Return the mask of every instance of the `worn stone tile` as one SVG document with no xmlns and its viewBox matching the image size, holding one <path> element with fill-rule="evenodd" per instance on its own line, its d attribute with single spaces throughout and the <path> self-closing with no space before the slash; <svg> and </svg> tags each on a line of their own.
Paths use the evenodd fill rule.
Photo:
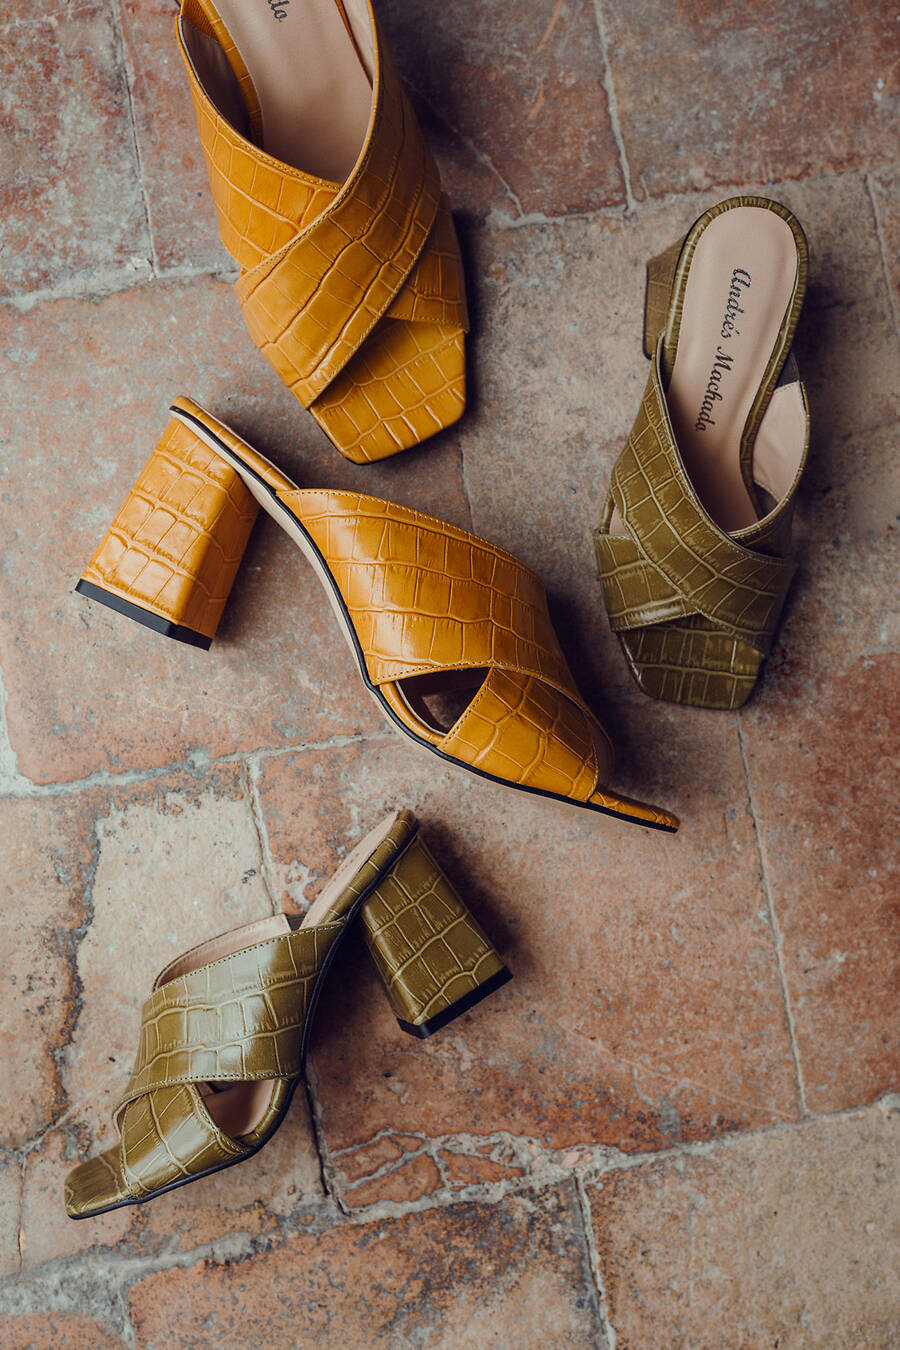
<svg viewBox="0 0 900 1350">
<path fill-rule="evenodd" d="M 18 1241 L 18 1225 L 22 1193 L 22 1168 L 19 1156 L 13 1152 L 4 1152 L 0 1159 L 0 1277 L 16 1275 L 20 1268 L 20 1253 Z"/>
<path fill-rule="evenodd" d="M 0 1060 L 0 1098 L 2 1102 L 2 1145 L 20 1145 L 48 1124 L 64 1102 L 58 1051 L 67 1038 L 77 1013 L 78 985 L 71 963 L 77 936 L 88 914 L 83 892 L 89 887 L 92 865 L 90 840 L 81 837 L 64 802 L 59 799 L 39 801 L 3 801 L 0 805 L 3 862 L 0 877 L 3 898 L 0 907 L 0 978 L 3 990 L 2 1030 L 4 1053 Z"/>
<path fill-rule="evenodd" d="M 212 652 L 205 653 L 165 639 L 73 593 L 72 588 L 164 428 L 171 396 L 184 391 L 202 400 L 277 460 L 302 484 L 350 486 L 418 505 L 464 525 L 468 518 L 456 447 L 445 437 L 382 467 L 359 469 L 334 451 L 249 342 L 228 287 L 209 279 L 186 285 L 158 284 L 92 301 L 59 301 L 0 316 L 0 341 L 12 357 L 0 379 L 6 407 L 5 443 L 17 449 L 2 463 L 0 491 L 17 506 L 0 576 L 0 660 L 9 697 L 7 717 L 21 772 L 39 782 L 72 780 L 97 770 L 168 765 L 193 752 L 216 754 L 380 729 L 382 722 L 363 690 L 322 587 L 293 544 L 267 518 L 255 532 Z"/>
<path fill-rule="evenodd" d="M 22 950 L 18 957 L 34 973 L 28 999 L 7 1001 L 1 1028 L 11 1051 L 4 1062 L 4 1101 L 28 1112 L 13 1140 L 60 1119 L 24 1156 L 21 1249 L 26 1268 L 92 1248 L 124 1244 L 132 1251 L 152 1251 L 171 1246 L 191 1248 L 231 1232 L 268 1233 L 288 1214 L 297 1222 L 323 1200 L 318 1160 L 303 1096 L 270 1146 L 247 1164 L 156 1201 L 148 1210 L 129 1209 L 75 1224 L 63 1214 L 64 1175 L 78 1160 L 115 1140 L 110 1115 L 129 1075 L 137 1046 L 141 1005 L 159 968 L 196 942 L 272 911 L 261 876 L 259 840 L 237 765 L 225 765 L 194 776 L 183 774 L 114 789 L 92 789 L 34 802 L 7 803 L 10 835 L 19 841 L 30 872 L 7 874 L 17 893 L 2 911 L 16 917 L 18 947 L 23 929 L 36 934 L 33 951 Z M 5 1109 L 8 1130 L 16 1126 L 15 1116 Z M 16 1082 L 28 1082 L 28 1092 L 15 1091 Z"/>
<path fill-rule="evenodd" d="M 355 1150 L 345 1158 L 334 1155 L 331 1162 L 340 1169 L 344 1183 L 351 1183 L 372 1174 L 384 1166 L 395 1164 L 404 1157 L 404 1145 L 392 1135 L 385 1135 L 374 1140 L 367 1148 Z M 412 1142 L 413 1149 L 419 1148 L 423 1140 L 413 1137 Z"/>
<path fill-rule="evenodd" d="M 353 1208 L 384 1200 L 402 1202 L 437 1192 L 450 1193 L 523 1178 L 524 1168 L 513 1164 L 509 1144 L 490 1141 L 473 1149 L 468 1141 L 453 1140 L 445 1147 L 426 1152 L 429 1143 L 421 1136 L 397 1134 L 378 1137 L 372 1144 L 331 1155 L 330 1162 L 333 1180 L 346 1207 Z"/>
<path fill-rule="evenodd" d="M 138 1042 L 141 1006 L 159 969 L 198 942 L 272 911 L 261 875 L 259 841 L 237 765 L 220 765 L 194 780 L 186 773 L 117 790 L 77 794 L 88 798 L 96 858 L 90 891 L 91 921 L 77 947 L 76 965 L 81 1001 L 77 1023 L 62 1060 L 67 1099 L 82 1108 L 92 1130 L 108 1130 L 107 1120 L 129 1076 Z"/>
<path fill-rule="evenodd" d="M 86 1315 L 70 1312 L 36 1312 L 6 1318 L 0 1321 L 0 1350 L 123 1350 L 127 1343 L 113 1329 Z"/>
<path fill-rule="evenodd" d="M 799 189 L 808 202 L 813 260 L 810 308 L 797 349 L 808 379 L 813 430 L 809 471 L 800 497 L 802 564 L 763 688 L 741 716 L 742 733 L 770 891 L 783 936 L 783 962 L 791 1000 L 808 1107 L 829 1111 L 862 1102 L 897 1084 L 900 1060 L 896 1031 L 896 861 L 888 827 L 894 792 L 888 771 L 896 741 L 897 627 L 889 602 L 897 565 L 895 506 L 900 487 L 894 433 L 900 362 L 871 214 L 861 182 L 831 194 L 821 186 Z"/>
<path fill-rule="evenodd" d="M 159 269 L 186 267 L 233 271 L 235 266 L 221 244 L 188 88 L 187 77 L 175 37 L 176 4 L 171 0 L 123 0 L 121 11 L 137 139 L 155 257 Z"/>
<path fill-rule="evenodd" d="M 95 1248 L 114 1249 L 124 1243 L 132 1227 L 136 1211 L 132 1207 L 116 1210 L 89 1220 L 75 1222 L 69 1219 L 64 1210 L 64 1183 L 67 1173 L 90 1151 L 83 1147 L 83 1140 L 92 1138 L 90 1128 L 82 1117 L 94 1115 L 89 1108 L 84 1114 L 76 1110 L 60 1127 L 49 1131 L 23 1158 L 22 1204 L 18 1239 L 21 1258 L 21 1271 L 25 1274 L 50 1261 L 74 1257 Z M 98 1147 L 113 1143 L 114 1134 L 107 1118 L 99 1132 Z"/>
<path fill-rule="evenodd" d="M 657 3 L 602 0 L 609 41 L 609 57 L 633 192 L 638 198 L 755 180 L 774 181 L 875 164 L 896 157 L 898 32 L 893 11 L 883 3 L 836 6 L 817 0 L 769 4 L 762 10 L 730 0 L 723 4 L 683 5 L 664 18 Z"/>
<path fill-rule="evenodd" d="M 149 241 L 131 127 L 128 92 L 121 64 L 120 46 L 112 8 L 99 0 L 81 0 L 75 5 L 50 0 L 15 17 L 9 9 L 0 20 L 0 38 L 6 54 L 0 128 L 0 297 L 58 285 L 79 288 L 89 276 L 131 269 L 149 271 Z"/>
<path fill-rule="evenodd" d="M 796 1099 L 786 1021 L 733 724 L 692 714 L 669 718 L 667 734 L 656 747 L 653 788 L 669 782 L 686 824 L 674 840 L 505 790 L 413 754 L 399 739 L 267 759 L 261 767 L 260 800 L 278 875 L 295 877 L 294 902 L 311 899 L 351 844 L 390 808 L 414 808 L 436 850 L 513 971 L 512 983 L 424 1044 L 401 1034 L 362 953 L 345 958 L 325 992 L 313 1049 L 323 1130 L 338 1167 L 354 1182 L 371 1177 L 400 1154 L 380 1134 L 434 1137 L 461 1132 L 478 1137 L 502 1130 L 560 1149 L 575 1143 L 608 1143 L 631 1151 L 794 1116 Z M 632 742 L 650 752 L 635 718 L 628 728 Z M 359 1165 L 343 1150 L 362 1149 Z"/>
<path fill-rule="evenodd" d="M 341 1189 L 341 1196 L 344 1204 L 350 1209 L 357 1208 L 384 1201 L 404 1203 L 420 1199 L 440 1188 L 442 1178 L 434 1160 L 425 1154 L 416 1158 L 404 1160 L 403 1164 L 383 1174 L 363 1181 L 354 1186 Z"/>
<path fill-rule="evenodd" d="M 570 1350 L 598 1343 L 600 1333 L 578 1213 L 571 1190 L 567 1186 L 529 1199 L 513 1197 L 495 1206 L 462 1205 L 375 1224 L 345 1225 L 317 1236 L 293 1238 L 258 1256 L 221 1265 L 208 1262 L 152 1275 L 131 1288 L 129 1311 L 140 1350 L 164 1343 L 173 1350 L 216 1345 L 223 1350 L 297 1350 L 322 1345 L 324 1337 L 351 1350 L 382 1343 L 400 1346 L 426 1344 L 434 1350 L 466 1350 L 507 1345 L 511 1325 L 521 1350 Z"/>
<path fill-rule="evenodd" d="M 768 881 L 783 937 L 783 963 L 792 1006 L 807 1106 L 815 1111 L 831 1111 L 867 1100 L 900 1083 L 900 1053 L 896 1015 L 897 959 L 895 940 L 900 909 L 900 889 L 890 821 L 895 790 L 891 766 L 897 755 L 898 700 L 897 657 L 862 652 L 848 672 L 824 672 L 818 693 L 794 707 L 776 695 L 747 720 L 747 763 L 753 782 Z"/>
<path fill-rule="evenodd" d="M 439 158 L 445 188 L 456 208 L 481 215 L 490 208 L 512 216 L 536 212 L 555 216 L 624 202 L 624 184 L 603 83 L 605 71 L 593 5 L 587 0 L 541 0 L 536 4 L 511 7 L 477 0 L 449 7 L 436 1 L 389 0 L 378 11 L 430 143 Z"/>
<path fill-rule="evenodd" d="M 872 197 L 881 234 L 883 260 L 891 288 L 895 325 L 900 314 L 900 171 L 896 168 L 887 168 L 868 175 L 868 184 Z"/>
<path fill-rule="evenodd" d="M 644 259 L 659 250 L 661 232 L 669 233 L 673 224 L 660 213 L 645 212 L 630 224 L 617 217 L 480 233 L 471 270 L 483 338 L 475 353 L 476 400 L 458 432 L 475 530 L 507 548 L 537 570 L 548 588 L 553 616 L 573 668 L 586 695 L 601 689 L 629 695 L 632 686 L 605 618 L 590 533 L 599 518 L 612 464 L 630 426 L 647 378 L 640 346 Z"/>
<path fill-rule="evenodd" d="M 900 1334 L 900 1282 L 893 1254 L 900 1239 L 900 1178 L 897 1167 L 898 1113 L 877 1108 L 850 1117 L 807 1123 L 799 1128 L 718 1145 L 706 1156 L 683 1156 L 612 1174 L 588 1189 L 600 1263 L 617 1350 L 641 1350 L 650 1343 L 659 1350 L 725 1346 L 776 1346 L 785 1350 L 892 1350 Z"/>
<path fill-rule="evenodd" d="M 457 1153 L 442 1149 L 439 1154 L 449 1185 L 456 1189 L 518 1179 L 523 1175 L 523 1169 L 485 1156 Z"/>
</svg>

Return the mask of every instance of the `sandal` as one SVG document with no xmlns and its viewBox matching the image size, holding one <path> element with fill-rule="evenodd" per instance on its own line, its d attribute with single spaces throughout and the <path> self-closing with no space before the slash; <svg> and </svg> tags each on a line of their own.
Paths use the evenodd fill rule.
<svg viewBox="0 0 900 1350">
<path fill-rule="evenodd" d="M 360 918 L 367 947 L 401 1028 L 418 1037 L 429 1036 L 510 980 L 510 973 L 419 836 L 415 815 L 405 809 L 389 816 L 351 851 L 305 916 L 282 915 L 262 919 L 205 942 L 168 965 L 157 978 L 143 1009 L 139 1050 L 131 1078 L 115 1112 L 120 1142 L 71 1170 L 65 1185 L 67 1215 L 78 1220 L 145 1201 L 251 1158 L 272 1138 L 285 1116 L 304 1069 L 313 1017 L 326 974 L 355 918 Z"/>
<path fill-rule="evenodd" d="M 677 829 L 674 815 L 607 791 L 613 761 L 609 738 L 578 692 L 553 629 L 541 580 L 510 554 L 461 529 L 397 505 L 350 491 L 301 489 L 237 435 L 192 401 L 179 397 L 172 406 L 173 419 L 76 588 L 161 633 L 209 648 L 260 503 L 299 546 L 324 585 L 366 686 L 389 721 L 409 739 L 444 760 L 496 782 L 662 830 Z"/>
<path fill-rule="evenodd" d="M 465 404 L 464 335 L 468 328 L 462 265 L 450 210 L 435 165 L 380 36 L 369 0 L 330 0 L 251 4 L 241 0 L 183 0 L 177 27 L 223 242 L 241 269 L 236 288 L 249 333 L 276 371 L 344 456 L 358 463 L 374 461 L 411 447 L 459 419 Z"/>
<path fill-rule="evenodd" d="M 748 699 L 770 647 L 796 566 L 788 559 L 795 494 L 807 459 L 809 410 L 790 347 L 807 285 L 807 245 L 800 225 L 788 209 L 766 198 L 746 196 L 725 200 L 701 215 L 683 239 L 647 265 L 644 347 L 652 368 L 636 422 L 615 467 L 595 544 L 608 616 L 638 685 L 653 698 L 708 708 L 735 709 Z"/>
</svg>

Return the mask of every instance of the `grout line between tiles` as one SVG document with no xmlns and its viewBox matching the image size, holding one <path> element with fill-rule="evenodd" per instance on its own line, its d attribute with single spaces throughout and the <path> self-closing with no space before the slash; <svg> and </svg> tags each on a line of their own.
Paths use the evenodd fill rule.
<svg viewBox="0 0 900 1350">
<path fill-rule="evenodd" d="M 435 106 L 422 89 L 416 86 L 410 78 L 406 77 L 405 84 L 427 108 L 432 117 L 449 130 L 472 155 L 478 163 L 482 164 L 497 181 L 509 199 L 519 217 L 524 214 L 521 200 L 485 151 L 480 148 L 471 138 L 466 135 Z"/>
<path fill-rule="evenodd" d="M 344 748 L 351 745 L 375 743 L 393 739 L 394 734 L 390 729 L 382 732 L 338 734 L 319 741 L 311 741 L 275 747 L 262 747 L 247 751 L 235 751 L 219 756 L 209 756 L 199 751 L 190 753 L 186 759 L 151 768 L 129 769 L 120 771 L 98 770 L 80 779 L 44 784 L 36 783 L 18 770 L 15 753 L 9 745 L 3 713 L 3 692 L 0 684 L 0 798 L 39 798 L 62 797 L 87 789 L 104 788 L 112 789 L 151 781 L 178 773 L 198 776 L 215 767 L 226 764 L 242 764 L 249 758 L 262 761 L 288 755 Z M 6 761 L 7 749 L 12 759 L 12 769 Z"/>
<path fill-rule="evenodd" d="M 798 1102 L 802 1117 L 811 1115 L 807 1107 L 804 1080 L 791 998 L 786 976 L 783 957 L 783 938 L 776 912 L 766 864 L 765 853 L 746 753 L 741 713 L 737 712 L 737 736 L 747 795 L 756 843 L 760 874 L 782 991 L 792 1056 L 794 1065 Z"/>
<path fill-rule="evenodd" d="M 593 1165 L 586 1163 L 555 1170 L 549 1169 L 532 1180 L 484 1184 L 465 1188 L 450 1196 L 426 1196 L 411 1202 L 380 1202 L 348 1212 L 329 1185 L 324 1201 L 301 1203 L 302 1223 L 284 1215 L 273 1231 L 263 1234 L 239 1230 L 199 1246 L 176 1251 L 166 1249 L 140 1256 L 121 1254 L 117 1248 L 97 1248 L 69 1257 L 54 1258 L 23 1274 L 0 1278 L 0 1316 L 35 1310 L 35 1298 L 58 1311 L 79 1311 L 87 1294 L 102 1291 L 107 1302 L 126 1309 L 129 1290 L 145 1277 L 171 1270 L 188 1268 L 203 1262 L 229 1266 L 262 1252 L 277 1249 L 279 1244 L 296 1235 L 311 1236 L 338 1228 L 363 1228 L 383 1220 L 450 1208 L 460 1203 L 499 1204 L 510 1195 L 533 1196 L 567 1181 L 574 1184 L 586 1234 L 593 1234 L 589 1201 L 584 1184 L 607 1174 L 692 1157 L 709 1157 L 741 1146 L 744 1142 L 849 1119 L 870 1112 L 900 1112 L 900 1095 L 888 1092 L 872 1103 L 761 1130 L 736 1133 L 660 1151 L 629 1155 L 600 1146 L 593 1150 L 599 1156 Z M 598 1263 L 592 1270 L 603 1293 L 606 1345 L 597 1350 L 616 1350 L 616 1333 L 609 1319 L 607 1294 Z M 485 1144 L 495 1138 L 454 1135 L 431 1143 L 464 1142 Z M 561 1150 L 563 1159 L 572 1150 Z"/>
<path fill-rule="evenodd" d="M 133 263 L 92 270 L 80 275 L 73 281 L 0 297 L 0 305 L 27 315 L 36 305 L 65 299 L 84 300 L 102 299 L 152 282 L 173 284 L 193 280 L 208 279 L 232 283 L 238 274 L 236 269 L 227 258 L 219 266 L 203 267 L 190 264 L 153 268 L 149 259 L 138 258 Z M 531 227 L 564 227 L 575 222 L 588 223 L 603 219 L 621 221 L 624 209 L 628 216 L 637 211 L 676 205 L 685 198 L 711 195 L 718 189 L 739 189 L 744 184 L 713 184 L 702 188 L 690 187 L 681 192 L 660 193 L 638 203 L 629 193 L 630 200 L 594 210 L 553 215 L 542 212 L 524 212 L 518 199 L 493 166 L 488 164 L 515 206 L 517 214 L 512 216 L 492 208 L 484 218 L 484 228 L 500 232 Z M 854 168 L 833 173 L 816 174 L 805 177 L 777 179 L 771 186 L 840 180 L 860 176 L 860 170 Z"/>
<path fill-rule="evenodd" d="M 474 511 L 468 479 L 465 452 L 461 439 L 458 443 L 459 473 L 462 490 L 468 513 L 470 531 L 476 532 L 476 527 Z"/>
<path fill-rule="evenodd" d="M 336 1171 L 324 1128 L 323 1107 L 319 1091 L 319 1081 L 312 1059 L 308 1058 L 303 1077 L 313 1141 L 319 1165 L 320 1179 L 325 1200 L 334 1205 L 339 1215 L 345 1219 L 349 1217 L 349 1210 L 344 1200 L 336 1178 Z"/>
<path fill-rule="evenodd" d="M 604 70 L 602 82 L 606 94 L 611 127 L 616 145 L 624 184 L 626 212 L 631 212 L 638 206 L 632 192 L 631 175 L 619 113 L 617 98 L 609 55 L 609 45 L 602 0 L 593 0 L 593 6 L 603 60 Z"/>
<path fill-rule="evenodd" d="M 604 1350 L 617 1350 L 617 1337 L 610 1315 L 608 1295 L 603 1275 L 593 1227 L 590 1201 L 583 1180 L 579 1175 L 574 1180 L 576 1202 L 580 1218 L 597 1305 L 598 1318 L 605 1341 Z"/>
<path fill-rule="evenodd" d="M 18 766 L 17 755 L 11 744 L 6 710 L 8 698 L 3 679 L 2 668 L 0 668 L 0 799 L 6 796 L 16 795 L 16 786 L 22 779 Z"/>
<path fill-rule="evenodd" d="M 158 260 L 155 246 L 150 203 L 146 186 L 142 153 L 136 125 L 133 90 L 133 72 L 129 47 L 125 33 L 125 21 L 120 0 L 115 0 L 113 18 L 116 31 L 120 62 L 123 72 L 128 104 L 128 120 L 131 131 L 131 137 L 138 177 L 140 194 L 143 205 L 147 240 L 150 253 L 149 261 L 152 277 L 158 274 Z"/>
<path fill-rule="evenodd" d="M 870 201 L 876 234 L 878 240 L 887 296 L 893 319 L 895 334 L 900 341 L 900 316 L 892 282 L 889 261 L 889 253 L 882 220 L 877 201 L 871 182 L 871 173 L 865 172 L 864 177 L 865 186 Z"/>
<path fill-rule="evenodd" d="M 278 915 L 282 912 L 279 902 L 279 889 L 277 883 L 276 872 L 259 792 L 259 775 L 257 762 L 252 757 L 241 761 L 240 772 L 242 783 L 248 802 L 259 849 L 261 877 L 271 905 L 273 915 Z"/>
<path fill-rule="evenodd" d="M 24 1267 L 25 1254 L 24 1245 L 24 1227 L 25 1177 L 27 1154 L 22 1152 L 19 1159 L 18 1176 L 17 1216 L 16 1235 L 16 1252 L 17 1276 L 21 1277 Z"/>
<path fill-rule="evenodd" d="M 186 264 L 160 269 L 154 273 L 149 259 L 139 258 L 129 264 L 98 268 L 79 275 L 72 281 L 17 294 L 0 297 L 0 304 L 23 314 L 27 314 L 38 305 L 59 300 L 91 300 L 102 299 L 155 282 L 175 284 L 188 280 L 208 279 L 232 282 L 236 275 L 235 269 L 227 265 L 216 267 L 202 267 Z"/>
</svg>

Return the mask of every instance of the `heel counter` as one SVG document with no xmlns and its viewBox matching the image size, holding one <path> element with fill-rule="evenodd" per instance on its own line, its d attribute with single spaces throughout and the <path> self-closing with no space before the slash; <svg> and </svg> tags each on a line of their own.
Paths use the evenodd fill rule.
<svg viewBox="0 0 900 1350">
<path fill-rule="evenodd" d="M 666 329 L 669 309 L 676 268 L 684 240 L 678 240 L 661 253 L 647 262 L 644 311 L 643 346 L 644 355 L 649 359 L 653 357 L 659 336 Z"/>
</svg>

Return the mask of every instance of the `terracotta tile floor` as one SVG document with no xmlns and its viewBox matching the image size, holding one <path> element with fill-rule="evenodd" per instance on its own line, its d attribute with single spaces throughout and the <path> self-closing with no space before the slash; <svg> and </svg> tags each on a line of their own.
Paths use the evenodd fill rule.
<svg viewBox="0 0 900 1350">
<path fill-rule="evenodd" d="M 0 107 L 0 244 L 3 556 L 0 566 L 0 803 L 5 901 L 0 918 L 0 1350 L 384 1347 L 650 1350 L 895 1350 L 900 1343 L 896 811 L 896 573 L 898 318 L 897 23 L 884 0 L 662 5 L 659 0 L 382 0 L 379 6 L 457 209 L 474 316 L 470 407 L 459 427 L 417 451 L 368 470 L 342 462 L 250 345 L 229 287 L 172 34 L 172 0 L 39 0 L 0 28 L 7 68 Z M 673 839 L 560 813 L 408 756 L 362 694 L 317 582 L 269 521 L 257 528 L 219 638 L 208 654 L 167 642 L 72 594 L 72 585 L 163 426 L 168 398 L 182 390 L 210 404 L 306 483 L 364 488 L 475 527 L 539 568 L 574 668 L 616 734 L 623 787 L 678 809 L 684 829 Z M 797 345 L 811 400 L 815 439 L 797 516 L 802 565 L 772 660 L 754 700 L 734 717 L 651 704 L 631 684 L 603 616 L 589 535 L 646 375 L 639 344 L 644 259 L 668 244 L 712 201 L 746 187 L 786 200 L 808 228 L 812 259 L 809 297 Z M 332 982 L 319 1021 L 310 1076 L 314 1126 L 300 1097 L 276 1140 L 249 1164 L 140 1208 L 73 1225 L 61 1209 L 64 1171 L 111 1135 L 108 1113 L 129 1072 L 142 996 L 158 967 L 200 938 L 281 906 L 305 905 L 362 829 L 395 805 L 412 805 L 516 975 L 498 995 L 424 1045 L 400 1036 L 357 950 Z"/>
</svg>

